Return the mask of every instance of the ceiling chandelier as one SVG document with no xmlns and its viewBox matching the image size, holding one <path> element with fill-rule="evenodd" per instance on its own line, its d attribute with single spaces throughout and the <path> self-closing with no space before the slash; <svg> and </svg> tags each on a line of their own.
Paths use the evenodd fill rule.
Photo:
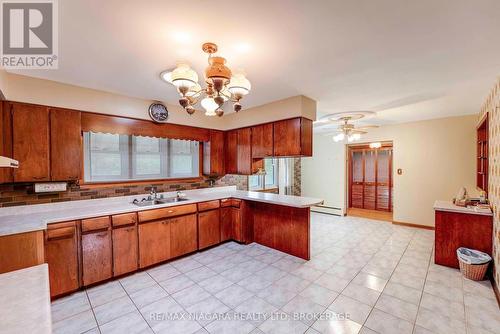
<svg viewBox="0 0 500 334">
<path fill-rule="evenodd" d="M 179 103 L 190 116 L 195 112 L 194 106 L 201 100 L 200 104 L 206 110 L 205 115 L 210 116 L 216 115 L 220 117 L 224 114 L 223 106 L 227 100 L 233 102 L 233 109 L 236 113 L 242 109 L 241 99 L 250 92 L 251 86 L 243 71 L 232 72 L 225 64 L 227 59 L 212 55 L 217 52 L 217 45 L 213 43 L 203 43 L 202 50 L 208 54 L 208 66 L 204 73 L 206 88 L 202 88 L 198 82 L 198 75 L 186 62 L 178 62 L 176 68 L 172 71 L 166 71 L 161 74 L 161 78 L 165 81 L 175 86 L 180 96 Z"/>
<path fill-rule="evenodd" d="M 315 122 L 315 131 L 320 132 L 327 132 L 331 133 L 332 125 L 341 123 L 335 130 L 335 134 L 332 139 L 336 142 L 346 141 L 349 142 L 353 142 L 361 139 L 361 135 L 366 134 L 368 129 L 377 127 L 378 126 L 370 125 L 361 127 L 357 127 L 348 121 L 358 120 L 365 117 L 371 117 L 375 116 L 375 112 L 365 111 L 357 111 L 355 112 L 345 112 L 326 115 Z"/>
</svg>

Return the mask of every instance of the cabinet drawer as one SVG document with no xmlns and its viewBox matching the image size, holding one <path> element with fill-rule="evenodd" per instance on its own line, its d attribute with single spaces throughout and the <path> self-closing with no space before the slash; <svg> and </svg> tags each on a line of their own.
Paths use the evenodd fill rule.
<svg viewBox="0 0 500 334">
<path fill-rule="evenodd" d="M 220 206 L 219 200 L 214 200 L 212 201 L 198 203 L 198 211 L 203 212 L 201 211 L 206 211 L 219 208 Z"/>
<path fill-rule="evenodd" d="M 240 208 L 241 204 L 242 201 L 239 199 L 232 199 L 231 202 L 232 200 L 232 204 L 231 206 L 236 208 Z"/>
<path fill-rule="evenodd" d="M 232 199 L 228 198 L 226 199 L 221 199 L 220 202 L 220 206 L 223 207 L 231 207 L 232 205 Z"/>
<path fill-rule="evenodd" d="M 143 211 L 138 212 L 139 222 L 143 222 L 147 221 L 154 220 L 181 215 L 183 215 L 196 212 L 196 204 L 190 204 L 188 205 L 176 206 L 172 207 Z"/>
<path fill-rule="evenodd" d="M 134 213 L 130 213 L 115 215 L 112 216 L 112 226 L 115 227 L 123 226 L 128 225 L 132 225 L 136 223 L 137 221 L 137 216 L 135 212 Z"/>
<path fill-rule="evenodd" d="M 59 239 L 73 238 L 76 232 L 76 226 L 72 226 L 62 227 L 54 229 L 47 229 L 46 234 L 46 240 L 49 241 Z"/>
<path fill-rule="evenodd" d="M 109 216 L 104 216 L 106 217 L 102 217 L 87 219 L 82 220 L 82 232 L 87 232 L 101 230 L 106 229 L 110 227 L 110 220 Z"/>
</svg>

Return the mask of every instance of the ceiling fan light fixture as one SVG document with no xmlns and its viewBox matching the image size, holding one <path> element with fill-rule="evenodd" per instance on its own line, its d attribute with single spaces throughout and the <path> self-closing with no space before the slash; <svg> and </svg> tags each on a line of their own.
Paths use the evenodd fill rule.
<svg viewBox="0 0 500 334">
<path fill-rule="evenodd" d="M 340 133 L 336 135 L 333 138 L 333 139 L 335 142 L 339 142 L 343 140 L 344 140 L 345 135 L 343 134 L 345 133 Z"/>
</svg>

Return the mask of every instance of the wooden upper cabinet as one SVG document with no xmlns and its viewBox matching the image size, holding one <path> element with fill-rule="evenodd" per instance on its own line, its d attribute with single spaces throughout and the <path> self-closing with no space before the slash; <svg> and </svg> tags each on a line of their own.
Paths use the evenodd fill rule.
<svg viewBox="0 0 500 334">
<path fill-rule="evenodd" d="M 272 157 L 274 152 L 273 147 L 273 123 L 270 123 L 251 127 L 252 135 L 252 158 L 259 158 Z"/>
<path fill-rule="evenodd" d="M 170 219 L 170 236 L 171 234 L 170 243 L 170 253 L 171 257 L 177 257 L 189 253 L 196 251 L 198 247 L 197 238 L 197 214 L 192 214 Z"/>
<path fill-rule="evenodd" d="M 76 111 L 61 109 L 54 109 L 50 108 L 50 134 L 51 166 L 51 180 L 56 181 L 68 181 L 80 179 L 81 175 L 82 154 L 81 113 Z"/>
<path fill-rule="evenodd" d="M 48 263 L 49 271 L 50 295 L 52 297 L 68 293 L 77 290 L 79 286 L 78 253 L 78 244 L 77 221 L 68 222 L 53 224 L 49 224 L 45 233 L 45 262 Z"/>
<path fill-rule="evenodd" d="M 280 157 L 305 156 L 312 156 L 312 121 L 305 118 L 295 118 L 286 120 L 274 122 L 274 157 Z"/>
<path fill-rule="evenodd" d="M 203 173 L 206 175 L 225 175 L 225 147 L 224 132 L 216 130 L 210 130 L 210 138 L 209 142 L 204 142 L 204 150 Z"/>
<path fill-rule="evenodd" d="M 238 174 L 244 175 L 248 175 L 252 174 L 252 168 L 251 145 L 251 128 L 244 128 L 242 129 L 238 129 L 237 132 L 238 143 L 237 144 L 237 158 Z"/>
<path fill-rule="evenodd" d="M 49 111 L 47 107 L 31 105 L 19 103 L 11 103 L 13 136 L 13 158 L 19 161 L 20 167 L 13 170 L 14 182 L 26 182 L 49 181 L 50 177 L 49 167 L 50 163 L 49 154 Z"/>
<path fill-rule="evenodd" d="M 0 102 L 0 156 L 12 157 L 12 128 L 10 108 L 8 102 Z M 0 183 L 9 183 L 13 181 L 13 168 L 0 168 Z"/>
<path fill-rule="evenodd" d="M 238 174 L 238 134 L 237 130 L 231 130 L 226 132 L 225 137 L 225 168 L 227 174 Z"/>
</svg>

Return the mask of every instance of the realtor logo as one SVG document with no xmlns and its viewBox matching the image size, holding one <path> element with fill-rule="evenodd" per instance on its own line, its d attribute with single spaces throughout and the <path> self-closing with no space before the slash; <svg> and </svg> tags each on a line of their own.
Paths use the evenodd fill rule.
<svg viewBox="0 0 500 334">
<path fill-rule="evenodd" d="M 58 65 L 57 48 L 58 44 L 57 23 L 57 4 L 55 0 L 9 1 L 1 1 L 2 35 L 2 44 L 1 66 L 10 69 L 57 69 Z"/>
</svg>

